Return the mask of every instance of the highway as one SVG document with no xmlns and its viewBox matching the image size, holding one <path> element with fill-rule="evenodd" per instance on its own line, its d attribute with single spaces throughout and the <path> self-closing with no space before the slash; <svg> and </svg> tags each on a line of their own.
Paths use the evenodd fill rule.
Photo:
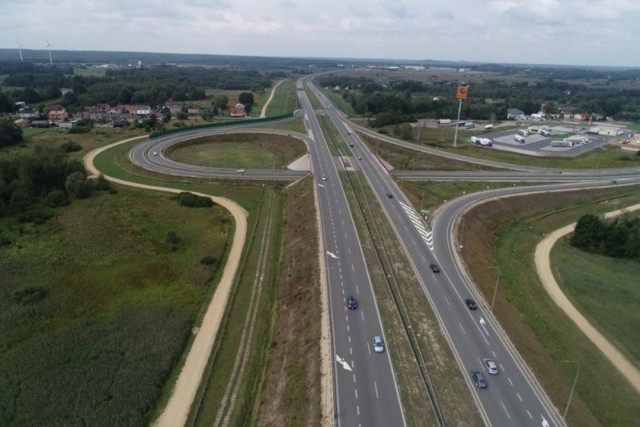
<svg viewBox="0 0 640 427">
<path fill-rule="evenodd" d="M 329 150 L 310 102 L 304 91 L 298 91 L 300 102 L 305 112 L 305 122 L 314 141 L 311 145 L 311 155 L 317 190 L 322 239 L 324 244 L 329 298 L 333 354 L 336 360 L 333 367 L 336 426 L 401 426 L 406 425 L 389 354 L 394 350 L 387 347 L 383 353 L 375 353 L 372 347 L 372 336 L 379 335 L 386 341 L 364 256 L 344 191 L 339 178 L 337 166 Z M 346 299 L 349 295 L 354 295 L 360 304 L 356 310 L 347 310 Z"/>
<path fill-rule="evenodd" d="M 391 143 L 457 160 L 476 162 L 497 169 L 493 172 L 400 171 L 393 174 L 408 180 L 449 180 L 547 183 L 528 187 L 509 187 L 468 195 L 449 202 L 439 210 L 430 230 L 394 183 L 391 175 L 351 129 L 363 129 L 347 121 L 313 85 L 309 84 L 343 138 L 352 145 L 351 164 L 365 175 L 395 231 L 412 265 L 424 293 L 434 310 L 486 425 L 493 426 L 563 426 L 564 421 L 493 316 L 458 263 L 454 229 L 461 214 L 472 205 L 488 198 L 528 192 L 574 189 L 637 183 L 640 169 L 565 171 L 516 166 L 493 161 L 479 160 L 415 145 L 377 134 Z M 292 134 L 305 141 L 309 149 L 316 186 L 329 294 L 333 363 L 335 424 L 339 426 L 406 425 L 389 356 L 392 348 L 379 355 L 373 351 L 371 340 L 374 335 L 384 335 L 369 276 L 353 221 L 338 174 L 342 166 L 330 153 L 312 107 L 304 91 L 298 91 L 308 135 Z M 293 134 L 285 131 L 217 128 L 170 136 L 140 143 L 131 152 L 131 160 L 141 167 L 169 174 L 197 177 L 268 180 L 294 180 L 305 174 L 292 171 L 242 171 L 186 165 L 169 160 L 163 153 L 177 142 L 206 134 L 236 132 L 269 132 Z M 481 358 L 494 358 L 500 369 L 499 375 L 485 375 L 490 386 L 482 391 L 473 386 L 469 376 L 471 370 L 482 371 Z M 360 303 L 357 310 L 348 310 L 345 302 L 348 295 L 355 295 Z M 477 310 L 468 310 L 463 301 L 471 296 L 480 303 Z M 432 263 L 440 264 L 441 273 L 433 273 L 428 266 Z"/>
<path fill-rule="evenodd" d="M 564 425 L 563 420 L 505 335 L 498 327 L 491 314 L 481 305 L 478 310 L 468 310 L 463 300 L 470 297 L 480 300 L 473 287 L 459 268 L 449 234 L 452 230 L 446 220 L 454 221 L 446 211 L 440 211 L 431 235 L 382 165 L 369 153 L 362 141 L 354 135 L 345 130 L 342 136 L 352 145 L 357 157 L 361 157 L 360 167 L 376 194 L 408 256 L 425 294 L 430 302 L 451 345 L 459 366 L 468 383 L 485 423 L 491 426 L 544 426 Z M 483 390 L 476 389 L 471 382 L 469 373 L 473 370 L 483 371 L 481 360 L 486 357 L 493 358 L 500 368 L 500 374 L 487 379 L 489 387 Z M 345 129 L 344 119 L 332 108 L 327 108 L 328 114 L 340 130 Z M 462 209 L 472 200 L 470 196 L 453 205 Z M 429 266 L 432 262 L 441 265 L 441 273 L 433 273 Z M 324 104 L 330 102 L 314 87 L 315 93 Z M 509 188 L 505 191 L 519 192 L 523 190 Z M 386 197 L 390 191 L 394 198 Z"/>
</svg>

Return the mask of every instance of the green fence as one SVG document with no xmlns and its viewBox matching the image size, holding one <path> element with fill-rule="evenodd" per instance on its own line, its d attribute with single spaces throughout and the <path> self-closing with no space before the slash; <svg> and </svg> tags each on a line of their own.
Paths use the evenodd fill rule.
<svg viewBox="0 0 640 427">
<path fill-rule="evenodd" d="M 294 113 L 289 113 L 278 116 L 264 118 L 244 119 L 232 121 L 219 122 L 185 127 L 176 128 L 168 130 L 154 132 L 149 135 L 149 139 L 153 139 L 164 136 L 178 133 L 201 129 L 240 125 L 260 123 L 279 120 L 292 117 Z"/>
</svg>

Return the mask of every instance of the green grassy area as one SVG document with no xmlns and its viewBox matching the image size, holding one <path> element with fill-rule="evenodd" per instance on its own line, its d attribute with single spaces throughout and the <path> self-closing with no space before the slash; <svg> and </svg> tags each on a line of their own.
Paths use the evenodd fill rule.
<svg viewBox="0 0 640 427">
<path fill-rule="evenodd" d="M 148 423 L 150 411 L 160 395 L 170 372 L 178 363 L 205 301 L 214 288 L 212 280 L 223 257 L 232 221 L 222 208 L 192 209 L 179 206 L 169 195 L 118 187 L 115 194 L 102 193 L 56 210 L 56 217 L 39 226 L 29 226 L 4 218 L 1 227 L 12 235 L 13 243 L 0 246 L 0 273 L 2 277 L 0 302 L 0 425 L 140 425 Z M 207 267 L 199 262 L 206 255 L 219 261 Z M 168 240 L 169 233 L 175 233 L 180 243 L 172 246 Z"/>
<path fill-rule="evenodd" d="M 350 104 L 346 101 L 337 93 L 331 90 L 326 89 L 322 88 L 322 93 L 329 98 L 336 107 L 343 112 L 349 117 L 353 117 L 357 115 Z"/>
<path fill-rule="evenodd" d="M 637 332 L 640 328 L 640 287 L 637 282 L 640 275 L 640 262 L 613 258 L 584 252 L 569 245 L 567 239 L 562 239 L 554 248 L 552 252 L 554 275 L 569 298 L 584 316 L 622 351 L 636 367 L 640 369 L 640 336 Z"/>
<path fill-rule="evenodd" d="M 635 391 L 584 335 L 576 330 L 575 326 L 551 300 L 540 284 L 532 258 L 532 250 L 547 233 L 574 221 L 586 213 L 600 214 L 620 207 L 640 202 L 640 194 L 632 187 L 612 189 L 539 194 L 499 200 L 481 205 L 471 210 L 463 219 L 465 244 L 461 251 L 471 275 L 486 301 L 491 301 L 497 288 L 494 313 L 557 407 L 564 408 L 576 373 L 576 364 L 562 362 L 567 359 L 581 364 L 581 373 L 568 414 L 569 425 L 634 425 L 640 410 L 640 402 Z M 617 315 L 616 302 L 613 298 L 608 316 Z M 580 298 L 596 300 L 597 294 Z M 606 313 L 600 318 L 606 322 Z"/>
<path fill-rule="evenodd" d="M 258 211 L 259 218 L 250 231 L 248 241 L 233 291 L 225 311 L 225 317 L 209 361 L 206 374 L 193 407 L 189 425 L 211 425 L 216 423 L 217 416 L 230 412 L 228 416 L 233 420 L 232 425 L 245 425 L 251 414 L 256 398 L 265 356 L 268 352 L 272 323 L 268 320 L 271 316 L 272 305 L 277 287 L 276 277 L 278 260 L 283 195 L 275 187 L 266 187 Z M 229 382 L 237 383 L 237 388 L 229 391 L 237 395 L 236 402 L 221 406 Z M 248 347 L 243 347 L 242 335 L 253 327 Z M 235 359 L 246 355 L 247 359 L 242 372 Z M 260 270 L 262 254 L 267 256 L 264 271 Z M 264 282 L 255 276 L 264 273 Z M 250 316 L 255 316 L 250 324 L 246 321 Z M 271 247 L 267 252 L 264 247 Z M 240 348 L 244 353 L 238 354 Z"/>
<path fill-rule="evenodd" d="M 271 102 L 267 107 L 266 116 L 269 117 L 277 116 L 293 112 L 298 107 L 298 102 L 296 92 L 296 82 L 292 79 L 285 79 L 278 87 Z"/>
<path fill-rule="evenodd" d="M 249 134 L 239 134 L 217 135 L 194 139 L 175 145 L 167 152 L 168 156 L 177 161 L 196 165 L 217 167 L 257 169 L 285 169 L 287 165 L 306 153 L 306 146 L 299 139 L 279 135 L 247 133 Z"/>
</svg>

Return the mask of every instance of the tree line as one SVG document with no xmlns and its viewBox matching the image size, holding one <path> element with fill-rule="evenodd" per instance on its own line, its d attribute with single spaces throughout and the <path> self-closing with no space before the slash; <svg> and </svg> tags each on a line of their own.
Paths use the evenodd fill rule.
<svg viewBox="0 0 640 427">
<path fill-rule="evenodd" d="M 16 110 L 15 102 L 22 101 L 31 104 L 62 97 L 60 88 L 69 88 L 73 90 L 65 94 L 61 101 L 62 105 L 71 110 L 102 103 L 111 105 L 126 104 L 147 104 L 153 106 L 159 106 L 170 100 L 178 102 L 189 100 L 200 100 L 206 97 L 205 89 L 236 90 L 248 90 L 254 92 L 259 92 L 271 86 L 272 73 L 261 73 L 255 70 L 194 67 L 183 67 L 164 65 L 151 68 L 133 69 L 108 69 L 103 76 L 90 76 L 74 75 L 73 68 L 66 66 L 46 66 L 30 64 L 0 63 L 0 74 L 7 74 L 2 85 L 20 88 L 0 92 L 0 113 L 10 113 Z"/>
<path fill-rule="evenodd" d="M 609 86 L 593 87 L 548 77 L 535 82 L 509 82 L 498 79 L 492 79 L 472 84 L 469 97 L 462 105 L 462 118 L 481 120 L 504 119 L 509 108 L 518 108 L 526 114 L 537 113 L 544 102 L 546 113 L 557 114 L 562 106 L 570 106 L 574 112 L 596 113 L 619 120 L 629 120 L 640 121 L 640 90 L 631 88 L 623 89 Z M 403 79 L 381 82 L 369 77 L 352 77 L 333 74 L 324 76 L 318 79 L 319 84 L 326 87 L 337 88 L 340 94 L 352 107 L 357 114 L 373 117 L 376 126 L 413 121 L 417 118 L 447 118 L 456 117 L 458 105 L 454 98 L 456 83 L 445 80 L 435 80 L 428 83 Z"/>
<path fill-rule="evenodd" d="M 109 182 L 102 177 L 96 181 L 88 179 L 82 163 L 78 160 L 70 160 L 66 153 L 76 149 L 75 145 L 66 143 L 60 147 L 36 148 L 33 152 L 6 159 L 0 159 L 0 216 L 16 216 L 20 221 L 40 223 L 51 217 L 53 213 L 51 209 L 69 204 L 74 199 L 88 198 L 94 190 L 106 190 L 110 188 Z"/>
<path fill-rule="evenodd" d="M 588 252 L 618 258 L 625 258 L 629 259 L 640 260 L 640 218 L 619 217 L 609 221 L 602 220 L 596 216 L 591 214 L 586 214 L 578 220 L 573 234 L 570 239 L 570 244 L 575 247 Z"/>
</svg>

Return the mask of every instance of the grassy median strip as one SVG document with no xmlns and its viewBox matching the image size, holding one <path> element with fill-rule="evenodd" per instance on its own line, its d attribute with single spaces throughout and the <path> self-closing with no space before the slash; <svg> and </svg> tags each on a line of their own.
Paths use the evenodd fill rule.
<svg viewBox="0 0 640 427">
<path fill-rule="evenodd" d="M 450 425 L 482 425 L 482 421 L 470 395 L 465 380 L 462 376 L 436 318 L 393 229 L 362 174 L 350 172 L 345 174 L 347 192 L 369 268 L 387 336 L 393 349 L 392 357 L 402 396 L 405 413 L 409 425 L 436 425 L 441 421 Z M 422 369 L 426 369 L 426 377 L 419 375 Z M 430 404 L 432 398 L 436 402 Z"/>
</svg>

